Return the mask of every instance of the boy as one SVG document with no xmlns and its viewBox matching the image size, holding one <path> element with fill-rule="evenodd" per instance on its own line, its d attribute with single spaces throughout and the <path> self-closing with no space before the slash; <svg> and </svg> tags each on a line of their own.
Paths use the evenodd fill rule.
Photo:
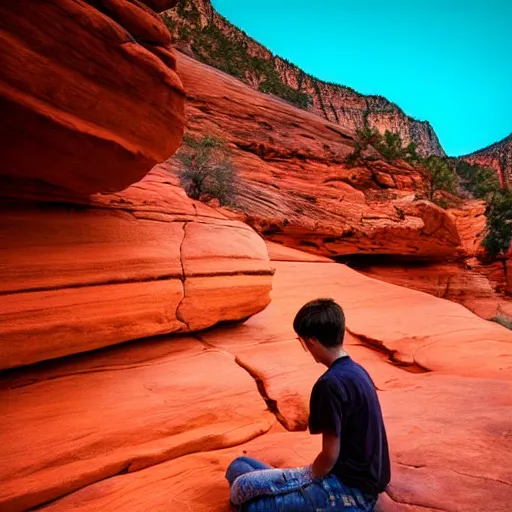
<svg viewBox="0 0 512 512">
<path fill-rule="evenodd" d="M 287 511 L 294 512 L 314 512 L 320 510 L 341 510 L 345 512 L 373 512 L 379 493 L 383 492 L 390 480 L 390 465 L 387 440 L 380 406 L 373 382 L 366 371 L 343 350 L 343 341 L 345 329 L 345 318 L 341 307 L 331 299 L 316 299 L 305 304 L 296 315 L 293 326 L 298 338 L 305 350 L 310 352 L 314 359 L 328 368 L 313 387 L 310 400 L 309 430 L 311 434 L 322 434 L 322 450 L 310 466 L 290 469 L 276 469 L 247 457 L 239 457 L 232 462 L 225 475 L 231 485 L 231 504 L 240 511 L 251 512 Z"/>
</svg>

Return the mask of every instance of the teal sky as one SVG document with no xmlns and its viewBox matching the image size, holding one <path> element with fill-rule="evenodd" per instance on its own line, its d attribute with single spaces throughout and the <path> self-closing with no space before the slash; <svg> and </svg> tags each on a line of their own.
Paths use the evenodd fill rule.
<svg viewBox="0 0 512 512">
<path fill-rule="evenodd" d="M 286 58 L 318 78 L 349 86 L 364 94 L 379 94 L 398 104 L 406 113 L 418 119 L 431 122 L 447 154 L 454 156 L 469 153 L 504 138 L 512 131 L 512 0 L 349 0 L 213 0 L 213 5 L 221 14 L 276 54 Z"/>
</svg>

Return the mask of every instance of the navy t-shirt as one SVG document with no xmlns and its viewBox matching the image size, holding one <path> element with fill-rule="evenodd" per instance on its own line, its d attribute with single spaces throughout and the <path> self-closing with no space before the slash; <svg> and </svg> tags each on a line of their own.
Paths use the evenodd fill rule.
<svg viewBox="0 0 512 512">
<path fill-rule="evenodd" d="M 315 384 L 311 393 L 309 427 L 311 434 L 328 433 L 336 434 L 340 439 L 340 454 L 332 471 L 344 485 L 357 488 L 361 491 L 375 496 L 386 488 L 390 480 L 390 464 L 387 438 L 380 406 L 373 382 L 364 368 L 347 356 L 337 359 Z"/>
</svg>

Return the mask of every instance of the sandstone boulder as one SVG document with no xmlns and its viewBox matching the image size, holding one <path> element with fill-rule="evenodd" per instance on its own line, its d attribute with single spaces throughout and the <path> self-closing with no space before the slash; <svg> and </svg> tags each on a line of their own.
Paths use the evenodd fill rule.
<svg viewBox="0 0 512 512">
<path fill-rule="evenodd" d="M 102 191 L 120 190 L 139 180 L 157 163 L 172 155 L 180 144 L 184 123 L 185 94 L 176 72 L 175 57 L 167 30 L 157 15 L 140 3 L 127 0 L 104 0 L 90 1 L 57 0 L 39 3 L 36 10 L 29 0 L 13 1 L 0 4 L 0 93 L 2 156 L 0 175 L 13 180 L 30 180 L 85 194 Z M 10 189 L 10 181 L 3 180 L 3 190 Z M 154 2 L 164 7 L 171 2 Z"/>
<path fill-rule="evenodd" d="M 165 170 L 157 168 L 139 183 L 116 195 L 97 195 L 85 204 L 66 207 L 35 202 L 29 209 L 26 204 L 4 208 L 0 223 L 0 260 L 6 276 L 0 287 L 4 300 L 0 309 L 1 325 L 0 368 L 13 367 L 148 336 L 202 329 L 223 321 L 243 320 L 268 305 L 272 274 L 265 244 L 253 230 L 240 222 L 229 220 L 212 209 L 188 199 Z"/>
</svg>

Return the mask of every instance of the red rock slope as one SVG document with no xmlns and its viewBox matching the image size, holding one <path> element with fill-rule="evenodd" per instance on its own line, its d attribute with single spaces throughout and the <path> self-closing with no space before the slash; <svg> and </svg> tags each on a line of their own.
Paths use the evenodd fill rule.
<svg viewBox="0 0 512 512">
<path fill-rule="evenodd" d="M 302 69 L 277 56 L 232 24 L 215 10 L 210 0 L 188 0 L 179 5 L 177 9 L 165 13 L 172 20 L 170 24 L 174 42 L 181 48 L 204 62 L 236 74 L 254 89 L 259 90 L 269 85 L 265 82 L 279 83 L 277 90 L 285 90 L 288 97 L 302 97 L 302 103 L 307 98 L 308 110 L 341 127 L 352 131 L 363 126 L 365 121 L 383 133 L 387 130 L 400 134 L 405 142 L 415 141 L 418 145 L 418 151 L 424 155 L 434 154 L 441 155 L 445 154 L 431 125 L 426 121 L 419 121 L 408 116 L 395 104 L 380 96 L 361 94 L 348 87 L 325 82 L 305 73 Z M 226 45 L 234 49 L 227 56 L 215 50 Z M 253 66 L 246 64 L 255 59 Z"/>
<path fill-rule="evenodd" d="M 378 161 L 366 167 L 347 168 L 342 159 L 353 150 L 353 134 L 319 117 L 273 97 L 256 92 L 239 81 L 219 71 L 179 54 L 179 72 L 189 96 L 187 111 L 189 130 L 199 134 L 211 133 L 224 137 L 231 147 L 235 164 L 245 182 L 239 192 L 239 199 L 244 215 L 239 217 L 257 229 L 265 238 L 327 257 L 359 253 L 400 255 L 416 258 L 452 258 L 460 256 L 461 242 L 452 218 L 443 210 L 429 203 L 413 200 L 415 191 L 422 188 L 422 179 L 418 171 L 406 164 L 394 166 Z"/>
<path fill-rule="evenodd" d="M 226 139 L 230 145 L 236 166 L 244 180 L 238 195 L 244 213 L 232 216 L 247 222 L 268 240 L 318 255 L 348 260 L 379 278 L 424 291 L 462 303 L 484 318 L 493 318 L 505 300 L 506 278 L 502 268 L 484 266 L 475 259 L 486 223 L 481 202 L 471 202 L 461 208 L 445 211 L 430 204 L 414 200 L 414 194 L 423 187 L 421 174 L 406 164 L 389 165 L 381 161 L 370 162 L 366 167 L 347 168 L 342 159 L 353 149 L 352 134 L 273 97 L 260 94 L 231 77 L 179 54 L 179 71 L 189 93 L 187 112 L 189 129 L 196 134 L 214 133 Z M 381 257 L 387 258 L 386 269 L 380 272 Z M 177 161 L 171 161 L 171 168 L 177 168 Z M 359 261 L 360 254 L 371 259 Z"/>
<path fill-rule="evenodd" d="M 223 473 L 230 459 L 244 451 L 279 466 L 308 463 L 319 448 L 319 438 L 283 430 L 302 430 L 306 425 L 308 392 L 313 381 L 322 371 L 296 341 L 290 324 L 298 307 L 313 296 L 332 296 L 345 306 L 348 327 L 347 350 L 368 368 L 379 390 L 389 435 L 393 462 L 393 480 L 379 510 L 386 512 L 482 512 L 489 510 L 508 512 L 512 503 L 512 476 L 508 455 L 512 449 L 512 333 L 497 325 L 481 320 L 457 304 L 367 278 L 342 265 L 330 263 L 277 262 L 272 305 L 240 326 L 219 328 L 194 337 L 147 340 L 5 373 L 0 380 L 0 401 L 7 406 L 0 429 L 5 448 L 0 466 L 0 509 L 15 512 L 44 504 L 47 511 L 174 510 L 228 511 L 227 488 Z"/>
</svg>

